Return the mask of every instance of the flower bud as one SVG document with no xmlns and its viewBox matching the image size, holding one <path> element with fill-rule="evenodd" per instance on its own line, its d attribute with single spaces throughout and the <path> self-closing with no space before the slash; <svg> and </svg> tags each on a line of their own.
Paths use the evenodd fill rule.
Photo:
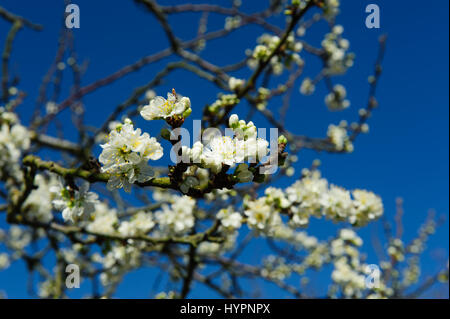
<svg viewBox="0 0 450 319">
<path fill-rule="evenodd" d="M 287 138 L 283 135 L 282 135 L 278 137 L 278 143 L 281 144 L 287 144 L 288 142 Z"/>
<path fill-rule="evenodd" d="M 186 118 L 192 113 L 192 109 L 190 107 L 185 111 L 184 111 L 182 115 L 185 119 Z"/>
<path fill-rule="evenodd" d="M 229 125 L 230 127 L 234 127 L 239 121 L 238 115 L 234 114 L 232 114 L 229 119 Z"/>
</svg>

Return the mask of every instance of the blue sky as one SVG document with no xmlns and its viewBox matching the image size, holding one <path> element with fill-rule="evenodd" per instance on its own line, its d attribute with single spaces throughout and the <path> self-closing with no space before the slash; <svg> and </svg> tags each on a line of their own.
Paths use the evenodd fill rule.
<svg viewBox="0 0 450 319">
<path fill-rule="evenodd" d="M 383 73 L 377 95 L 380 106 L 370 120 L 370 134 L 360 136 L 356 142 L 354 153 L 349 155 L 318 154 L 311 151 L 300 152 L 298 168 L 308 167 L 314 158 L 322 159 L 322 174 L 332 183 L 349 188 L 367 188 L 383 197 L 387 219 L 392 219 L 396 197 L 403 197 L 405 213 L 404 218 L 406 242 L 414 237 L 419 226 L 425 220 L 428 209 L 435 209 L 438 215 L 445 215 L 447 220 L 430 241 L 423 260 L 424 274 L 434 273 L 438 264 L 448 258 L 449 240 L 448 212 L 449 164 L 448 24 L 448 1 L 402 1 L 372 0 L 368 1 L 342 1 L 342 13 L 336 21 L 344 26 L 344 36 L 351 41 L 351 50 L 357 54 L 355 64 L 345 76 L 336 78 L 335 82 L 346 86 L 351 105 L 348 110 L 338 113 L 328 113 L 323 101 L 326 91 L 323 82 L 312 97 L 303 97 L 295 90 L 286 126 L 295 133 L 316 136 L 325 136 L 328 123 L 337 123 L 342 119 L 357 120 L 357 110 L 366 105 L 368 92 L 367 78 L 372 72 L 378 48 L 377 39 L 380 34 L 388 33 L 387 51 L 383 65 Z M 77 51 L 80 61 L 89 61 L 89 66 L 82 80 L 83 85 L 91 83 L 142 57 L 156 52 L 168 46 L 160 27 L 150 14 L 130 1 L 99 1 L 77 0 L 81 13 L 81 28 L 74 32 Z M 1 6 L 44 26 L 44 30 L 38 33 L 24 28 L 16 39 L 10 69 L 21 78 L 19 88 L 29 93 L 25 102 L 18 110 L 24 122 L 28 122 L 36 99 L 40 82 L 55 56 L 63 9 L 62 0 L 25 1 L 3 0 Z M 161 64 L 148 66 L 83 99 L 87 109 L 86 122 L 95 125 L 103 122 L 103 116 L 128 97 L 134 88 L 148 82 L 161 68 Z M 218 65 L 225 65 L 242 59 L 246 48 L 254 47 L 256 38 L 264 31 L 260 28 L 253 26 L 208 45 L 201 56 Z M 202 107 L 213 100 L 218 92 L 213 86 L 182 71 L 178 71 L 169 76 L 167 81 L 157 88 L 157 94 L 164 95 L 173 87 L 191 99 L 193 106 L 192 119 L 199 119 Z M 25 271 L 23 265 L 15 265 L 9 270 L 0 273 L 0 290 L 5 290 L 10 297 L 25 297 Z M 126 297 L 148 296 L 151 280 L 155 274 L 151 269 L 131 274 L 120 290 L 119 296 Z M 170 20 L 177 35 L 182 39 L 192 38 L 197 32 L 196 14 L 173 15 Z M 377 3 L 381 10 L 381 28 L 377 30 L 365 28 L 365 6 L 370 3 Z M 314 221 L 309 229 L 310 233 L 324 239 L 334 235 L 337 226 L 325 221 Z M 378 223 L 360 230 L 367 245 L 369 261 L 376 262 L 370 243 L 370 232 L 382 229 Z M 306 38 L 316 45 L 320 44 L 325 26 L 321 24 L 309 32 Z M 243 257 L 250 262 L 257 262 L 265 250 L 261 248 L 247 251 Z M 208 26 L 211 30 L 223 27 L 224 17 L 212 14 Z M 314 76 L 318 63 L 311 57 L 307 57 L 305 75 Z M 260 10 L 260 0 L 244 0 L 244 9 L 250 11 Z M 137 123 L 152 135 L 156 135 L 161 125 L 151 126 L 143 121 Z M 2 46 L 8 25 L 0 19 L 0 42 Z M 71 79 L 66 78 L 63 84 L 63 97 L 67 92 Z M 261 116 L 256 116 L 256 126 L 268 125 Z M 199 289 L 192 297 L 208 296 L 205 289 Z M 78 138 L 69 127 L 65 132 L 67 138 Z M 248 106 L 242 105 L 235 109 L 245 115 Z M 161 0 L 161 4 L 177 4 L 175 0 Z M 273 290 L 273 297 L 283 297 L 284 293 Z M 234 75 L 242 77 L 248 76 L 249 70 Z M 283 18 L 273 20 L 282 27 Z M 228 5 L 229 1 L 221 0 L 217 4 Z M 276 100 L 270 107 L 275 108 L 280 104 Z M 288 182 L 283 180 L 278 186 L 286 186 Z M 272 286 L 262 286 L 269 292 Z"/>
</svg>

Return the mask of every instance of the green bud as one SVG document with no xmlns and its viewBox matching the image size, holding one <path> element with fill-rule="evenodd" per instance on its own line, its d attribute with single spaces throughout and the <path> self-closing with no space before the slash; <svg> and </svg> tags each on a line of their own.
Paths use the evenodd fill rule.
<svg viewBox="0 0 450 319">
<path fill-rule="evenodd" d="M 281 144 L 287 144 L 288 142 L 287 138 L 283 135 L 280 135 L 278 138 L 278 143 Z"/>
<path fill-rule="evenodd" d="M 192 113 L 192 109 L 190 108 L 189 107 L 186 111 L 185 110 L 183 114 L 182 114 L 184 118 L 186 118 Z"/>
</svg>

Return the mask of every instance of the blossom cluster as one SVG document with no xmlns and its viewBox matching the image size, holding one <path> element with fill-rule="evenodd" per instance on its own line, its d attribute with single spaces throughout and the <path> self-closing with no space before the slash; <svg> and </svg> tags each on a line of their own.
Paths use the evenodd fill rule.
<svg viewBox="0 0 450 319">
<path fill-rule="evenodd" d="M 98 202 L 95 206 L 95 211 L 91 215 L 90 219 L 86 223 L 85 228 L 92 233 L 105 234 L 107 235 L 116 233 L 117 229 L 119 226 L 119 221 L 117 211 L 115 208 L 109 207 L 106 203 L 102 202 Z"/>
<path fill-rule="evenodd" d="M 338 15 L 340 11 L 339 6 L 340 8 L 340 0 L 324 0 L 323 13 L 324 16 L 327 20 L 332 21 Z"/>
<path fill-rule="evenodd" d="M 123 276 L 126 272 L 139 267 L 142 262 L 142 251 L 145 247 L 144 243 L 140 242 L 133 242 L 126 245 L 117 244 L 111 247 L 104 257 L 99 254 L 94 255 L 95 257 L 95 261 L 103 265 L 105 271 L 101 273 L 100 280 L 103 285 L 107 287 L 118 283 L 122 280 Z"/>
<path fill-rule="evenodd" d="M 122 237 L 128 240 L 120 241 L 112 241 L 102 249 L 102 254 L 98 253 L 94 253 L 89 256 L 89 264 L 79 266 L 84 266 L 88 267 L 91 263 L 97 263 L 101 264 L 104 270 L 100 276 L 101 283 L 106 287 L 120 282 L 125 273 L 140 266 L 142 254 L 145 248 L 145 243 L 141 241 L 129 239 L 145 235 L 154 230 L 156 224 L 154 214 L 144 209 L 123 214 L 119 214 L 116 208 L 110 207 L 105 202 L 95 201 L 93 211 L 89 214 L 89 218 L 79 219 L 75 220 L 76 224 L 87 230 L 91 234 L 96 234 Z M 86 258 L 77 257 L 79 250 L 76 246 L 64 253 L 66 263 L 76 259 L 78 264 Z M 51 291 L 52 284 L 51 282 L 40 288 L 42 292 Z"/>
<path fill-rule="evenodd" d="M 213 114 L 219 114 L 219 115 L 223 113 L 225 107 L 234 105 L 238 104 L 240 100 L 238 99 L 236 94 L 221 94 L 217 100 L 209 106 L 208 107 L 208 111 Z M 230 81 L 229 85 L 231 90 L 235 90 L 241 87 L 242 84 L 238 83 L 240 82 L 230 80 Z"/>
<path fill-rule="evenodd" d="M 245 83 L 245 80 L 239 79 L 234 77 L 230 77 L 229 82 L 228 80 L 228 85 L 230 89 L 230 90 L 234 91 L 239 89 L 243 87 Z"/>
<path fill-rule="evenodd" d="M 343 110 L 349 107 L 350 106 L 350 102 L 346 99 L 345 99 L 347 94 L 346 91 L 345 87 L 339 84 L 338 84 L 333 87 L 333 91 L 326 95 L 325 99 L 325 103 L 330 111 L 338 111 Z"/>
<path fill-rule="evenodd" d="M 331 277 L 335 285 L 330 292 L 332 296 L 339 290 L 347 298 L 361 298 L 366 291 L 369 290 L 368 298 L 384 298 L 390 296 L 393 292 L 392 288 L 386 287 L 381 277 L 381 273 L 371 274 L 372 269 L 365 263 L 361 261 L 362 257 L 359 250 L 363 243 L 362 239 L 351 229 L 342 229 L 337 238 L 331 241 L 330 248 L 331 254 L 333 258 L 333 264 L 334 268 Z M 377 276 L 376 283 L 372 287 L 367 285 L 368 275 L 372 275 Z"/>
<path fill-rule="evenodd" d="M 302 82 L 301 86 L 300 87 L 300 92 L 304 95 L 310 95 L 314 93 L 315 89 L 315 85 L 313 81 L 308 77 L 306 77 Z"/>
<path fill-rule="evenodd" d="M 240 213 L 235 211 L 232 206 L 229 206 L 229 207 L 222 209 L 218 212 L 216 217 L 220 220 L 222 229 L 227 230 L 227 231 L 239 229 L 241 226 L 242 221 L 242 217 Z"/>
<path fill-rule="evenodd" d="M 55 174 L 48 174 L 48 176 L 41 174 L 37 174 L 34 181 L 35 189 L 33 189 L 23 204 L 23 209 L 28 219 L 32 221 L 37 221 L 41 222 L 46 223 L 50 222 L 53 218 L 52 211 L 53 207 L 52 200 L 55 198 L 51 192 L 52 188 L 53 190 L 61 184 L 58 178 Z"/>
<path fill-rule="evenodd" d="M 353 66 L 354 60 L 355 57 L 353 53 L 348 53 L 347 50 L 349 49 L 350 45 L 349 41 L 341 36 L 344 30 L 341 25 L 335 25 L 330 33 L 326 34 L 324 39 L 322 42 L 322 46 L 326 53 L 326 67 L 325 71 L 327 75 L 337 75 L 345 73 L 347 69 Z"/>
<path fill-rule="evenodd" d="M 330 124 L 327 131 L 327 136 L 330 142 L 334 145 L 335 149 L 339 151 L 352 152 L 354 148 L 353 144 L 350 139 L 347 132 L 347 124 L 344 120 L 338 125 Z"/>
<path fill-rule="evenodd" d="M 179 235 L 184 234 L 191 230 L 195 223 L 194 212 L 196 201 L 188 196 L 180 196 L 172 195 L 170 199 L 170 203 L 163 204 L 160 210 L 155 213 L 155 217 L 158 224 L 160 233 L 163 235 Z"/>
<path fill-rule="evenodd" d="M 132 216 L 129 221 L 122 221 L 118 229 L 119 233 L 120 233 L 124 236 L 128 237 L 132 237 L 140 235 L 144 235 L 148 233 L 155 225 L 152 215 L 147 213 L 144 211 L 140 211 Z"/>
<path fill-rule="evenodd" d="M 253 163 L 257 163 L 269 153 L 269 144 L 267 140 L 257 137 L 257 129 L 253 122 L 246 123 L 244 120 L 240 120 L 236 114 L 232 114 L 229 120 L 229 126 L 232 130 L 233 136 L 223 136 L 220 134 L 211 134 L 211 136 L 206 136 L 203 141 L 197 141 L 191 149 L 183 145 L 182 150 L 183 156 L 187 158 L 198 166 L 204 168 L 210 169 L 213 173 L 218 174 L 223 168 L 227 169 L 241 163 L 235 170 L 235 174 L 240 182 L 247 182 L 253 179 L 253 175 L 249 170 L 247 165 L 242 162 L 247 161 Z"/>
<path fill-rule="evenodd" d="M 371 192 L 363 190 L 357 189 L 351 192 L 335 185 L 328 185 L 328 181 L 320 176 L 320 172 L 316 170 L 311 172 L 306 170 L 303 177 L 285 190 L 271 187 L 266 189 L 265 196 L 252 200 L 247 198 L 244 202 L 245 212 L 247 216 L 247 224 L 251 228 L 266 232 L 273 233 L 273 229 L 281 223 L 281 213 L 290 216 L 289 224 L 294 227 L 305 226 L 308 224 L 311 216 L 319 217 L 323 216 L 334 221 L 346 221 L 355 226 L 361 226 L 372 220 L 379 218 L 383 213 L 383 205 L 380 198 Z"/>
<path fill-rule="evenodd" d="M 148 160 L 159 160 L 163 155 L 163 149 L 153 136 L 152 138 L 147 132 L 142 134 L 140 129 L 134 129 L 133 125 L 130 120 L 126 120 L 124 124 L 117 125 L 109 134 L 107 143 L 101 145 L 103 150 L 99 157 L 99 161 L 103 164 L 102 172 L 110 174 L 107 186 L 110 190 L 123 187 L 125 191 L 130 192 L 132 184 L 136 182 L 142 183 L 147 181 L 154 175 L 154 171 L 148 164 Z"/>
<path fill-rule="evenodd" d="M 241 25 L 242 17 L 237 15 L 235 16 L 226 17 L 225 22 L 224 28 L 227 30 L 232 30 L 237 28 Z"/>
<path fill-rule="evenodd" d="M 340 231 L 339 237 L 331 242 L 331 254 L 333 255 L 334 259 L 333 263 L 334 267 L 331 277 L 333 281 L 341 290 L 346 297 L 362 297 L 361 293 L 365 288 L 366 275 L 364 272 L 364 266 L 360 262 L 359 250 L 356 248 L 362 245 L 362 240 L 351 229 L 344 229 Z"/>
<path fill-rule="evenodd" d="M 30 147 L 30 134 L 26 127 L 22 126 L 14 113 L 6 111 L 4 107 L 0 107 L 0 180 L 3 180 L 7 176 L 14 176 L 18 180 L 22 180 L 22 173 L 20 169 L 20 160 L 23 153 L 25 151 Z"/>
<path fill-rule="evenodd" d="M 216 218 L 220 221 L 220 225 L 217 232 L 220 237 L 224 238 L 223 242 L 219 243 L 213 242 L 203 242 L 199 245 L 198 250 L 201 255 L 215 255 L 222 254 L 230 250 L 235 247 L 237 236 L 238 238 L 238 231 L 242 224 L 243 217 L 242 217 L 241 213 L 236 211 L 231 205 L 227 207 L 219 210 L 217 214 L 216 213 Z"/>
<path fill-rule="evenodd" d="M 270 59 L 270 65 L 272 70 L 275 75 L 280 75 L 283 71 L 285 67 L 289 68 L 294 63 L 298 65 L 303 65 L 304 62 L 299 54 L 303 48 L 302 42 L 296 40 L 293 32 L 287 38 L 283 46 L 283 56 L 275 55 Z M 251 69 L 255 69 L 261 61 L 267 60 L 280 44 L 281 38 L 275 35 L 264 34 L 257 39 L 258 44 L 251 53 L 248 61 L 248 65 Z"/>
<path fill-rule="evenodd" d="M 125 213 L 122 217 L 118 214 L 117 209 L 110 207 L 105 202 L 96 202 L 94 210 L 89 219 L 81 221 L 79 224 L 92 233 L 108 235 L 118 235 L 126 238 L 146 235 L 151 231 L 152 231 L 156 224 L 152 213 L 145 210 L 139 210 L 129 213 Z"/>
</svg>

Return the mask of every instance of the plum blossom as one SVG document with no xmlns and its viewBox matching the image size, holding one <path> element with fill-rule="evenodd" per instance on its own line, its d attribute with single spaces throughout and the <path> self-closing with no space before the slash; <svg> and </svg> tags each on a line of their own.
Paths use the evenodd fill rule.
<svg viewBox="0 0 450 319">
<path fill-rule="evenodd" d="M 171 205 L 163 204 L 162 209 L 155 213 L 155 217 L 160 229 L 161 233 L 169 235 L 178 234 L 176 235 L 185 233 L 193 227 L 195 219 L 194 218 L 193 212 L 196 202 L 195 200 L 190 197 L 186 196 L 172 196 L 173 203 Z"/>
<path fill-rule="evenodd" d="M 136 182 L 142 183 L 148 181 L 154 174 L 152 168 L 147 164 L 148 160 L 157 160 L 161 158 L 163 154 L 163 150 L 160 144 L 156 140 L 147 133 L 142 134 L 140 129 L 134 129 L 132 124 L 129 120 L 122 124 L 118 125 L 115 129 L 110 132 L 107 143 L 101 145 L 103 150 L 99 157 L 99 161 L 103 164 L 102 172 L 110 174 L 107 186 L 110 190 L 123 187 L 128 193 L 131 189 L 131 185 Z"/>
<path fill-rule="evenodd" d="M 222 209 L 218 212 L 217 217 L 221 222 L 221 224 L 224 228 L 228 230 L 232 230 L 237 229 L 241 227 L 242 215 L 238 212 L 234 211 L 233 207 L 229 207 L 225 209 Z"/>
<path fill-rule="evenodd" d="M 143 118 L 147 120 L 166 119 L 175 116 L 181 115 L 190 108 L 191 103 L 189 98 L 185 97 L 180 98 L 174 93 L 167 93 L 167 99 L 160 96 L 151 99 L 149 104 L 144 106 L 140 113 Z"/>
<path fill-rule="evenodd" d="M 91 213 L 95 211 L 95 206 L 98 202 L 98 195 L 88 191 L 90 184 L 84 181 L 78 189 L 74 189 L 70 186 L 64 186 L 60 180 L 58 184 L 50 187 L 50 191 L 54 197 L 52 203 L 55 208 L 62 211 L 62 216 L 64 220 L 74 222 L 83 218 L 89 217 Z"/>
</svg>

